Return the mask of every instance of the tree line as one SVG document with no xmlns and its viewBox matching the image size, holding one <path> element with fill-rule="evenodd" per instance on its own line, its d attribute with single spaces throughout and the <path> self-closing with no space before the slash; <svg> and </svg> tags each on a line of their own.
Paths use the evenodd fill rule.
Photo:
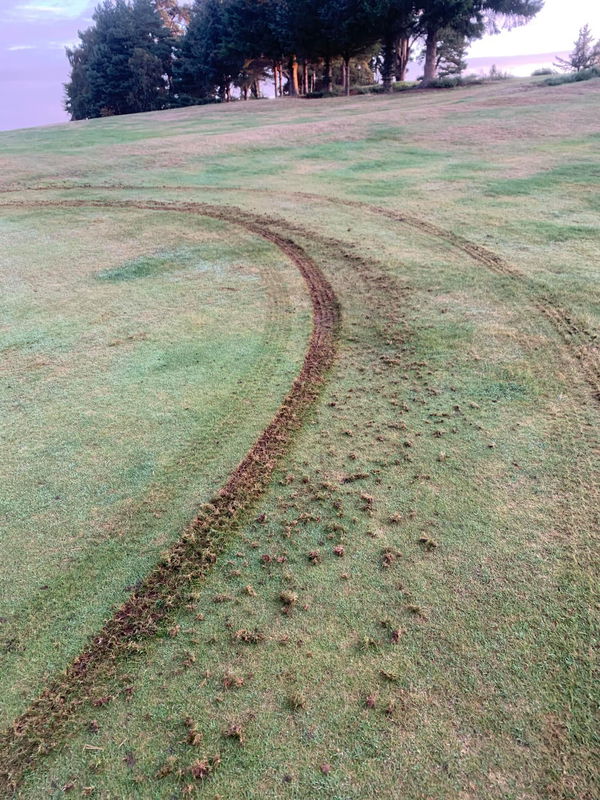
<svg viewBox="0 0 600 800">
<path fill-rule="evenodd" d="M 272 79 L 276 95 L 297 96 L 317 91 L 328 93 L 336 82 L 348 94 L 353 83 L 372 81 L 374 73 L 381 77 L 383 91 L 391 91 L 394 80 L 404 81 L 408 64 L 420 45 L 423 64 L 423 86 L 433 81 L 440 70 L 450 73 L 464 69 L 464 57 L 468 42 L 504 25 L 522 24 L 539 12 L 544 0 L 195 0 L 191 7 L 176 0 L 105 0 L 95 9 L 92 26 L 79 34 L 79 45 L 66 50 L 72 72 L 66 87 L 66 109 L 74 119 L 156 110 L 199 103 L 230 100 L 236 87 L 242 99 L 261 96 L 261 81 Z"/>
</svg>

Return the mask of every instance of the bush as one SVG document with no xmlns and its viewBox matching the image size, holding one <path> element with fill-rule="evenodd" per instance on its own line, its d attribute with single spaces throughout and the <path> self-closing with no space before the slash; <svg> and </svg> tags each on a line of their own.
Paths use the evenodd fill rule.
<svg viewBox="0 0 600 800">
<path fill-rule="evenodd" d="M 442 77 L 435 78 L 427 83 L 427 88 L 447 89 L 452 88 L 463 85 L 463 79 L 457 76 L 446 76 Z"/>
<path fill-rule="evenodd" d="M 352 87 L 351 94 L 380 94 L 384 93 L 384 86 L 380 83 L 372 84 Z M 398 92 L 407 91 L 415 88 L 419 85 L 415 82 L 403 81 L 401 82 L 394 82 L 392 85 L 392 92 Z"/>
<path fill-rule="evenodd" d="M 556 74 L 555 71 L 550 68 L 541 68 L 534 70 L 531 74 L 532 77 L 539 76 L 552 75 Z"/>
<path fill-rule="evenodd" d="M 481 85 L 484 83 L 484 79 L 480 76 L 474 73 L 470 73 L 462 79 L 465 86 L 466 85 Z"/>
<path fill-rule="evenodd" d="M 384 89 L 382 84 L 369 84 L 365 85 L 357 86 L 351 88 L 351 94 L 359 95 L 372 94 L 378 94 L 383 93 Z"/>
<path fill-rule="evenodd" d="M 588 69 L 561 75 L 554 75 L 542 82 L 544 85 L 553 86 L 568 83 L 583 81 L 600 77 L 600 66 L 595 66 Z"/>
<path fill-rule="evenodd" d="M 217 104 L 223 102 L 218 98 L 197 98 L 184 93 L 180 93 L 172 96 L 164 105 L 164 109 L 171 109 L 178 108 L 211 104 Z"/>
<path fill-rule="evenodd" d="M 489 74 L 484 78 L 490 81 L 494 81 L 509 80 L 514 76 L 507 72 L 503 72 L 497 68 L 495 64 L 493 64 L 490 69 Z"/>
<path fill-rule="evenodd" d="M 401 81 L 397 82 L 393 82 L 392 87 L 394 92 L 406 91 L 412 89 L 413 89 L 417 86 L 416 82 L 406 81 Z"/>
<path fill-rule="evenodd" d="M 333 89 L 327 92 L 322 90 L 310 92 L 304 95 L 303 94 L 304 99 L 315 99 L 330 98 L 342 96 L 343 93 L 337 89 Z"/>
</svg>

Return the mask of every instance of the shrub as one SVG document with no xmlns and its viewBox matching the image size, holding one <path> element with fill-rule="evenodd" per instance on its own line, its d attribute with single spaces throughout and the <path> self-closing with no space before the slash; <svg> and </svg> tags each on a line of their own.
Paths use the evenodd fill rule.
<svg viewBox="0 0 600 800">
<path fill-rule="evenodd" d="M 446 76 L 444 77 L 439 77 L 432 80 L 427 83 L 427 88 L 432 88 L 443 89 L 454 88 L 464 84 L 461 78 L 457 76 Z"/>
<path fill-rule="evenodd" d="M 372 94 L 378 94 L 383 93 L 384 89 L 382 84 L 369 84 L 365 85 L 356 86 L 351 89 L 351 94 L 357 95 Z"/>
<path fill-rule="evenodd" d="M 595 66 L 588 69 L 561 75 L 554 75 L 541 82 L 545 85 L 552 86 L 568 83 L 583 81 L 600 77 L 600 66 Z"/>
<path fill-rule="evenodd" d="M 487 80 L 492 81 L 496 81 L 507 80 L 513 77 L 511 74 L 506 72 L 503 72 L 497 68 L 495 64 L 493 64 L 490 69 L 489 74 L 485 76 Z"/>
<path fill-rule="evenodd" d="M 555 71 L 550 68 L 546 67 L 547 68 L 541 68 L 534 70 L 531 74 L 532 77 L 539 76 L 552 75 L 556 74 Z"/>
<path fill-rule="evenodd" d="M 327 92 L 322 90 L 310 92 L 302 96 L 306 99 L 313 99 L 330 98 L 342 96 L 342 92 L 336 89 L 334 89 Z"/>
</svg>

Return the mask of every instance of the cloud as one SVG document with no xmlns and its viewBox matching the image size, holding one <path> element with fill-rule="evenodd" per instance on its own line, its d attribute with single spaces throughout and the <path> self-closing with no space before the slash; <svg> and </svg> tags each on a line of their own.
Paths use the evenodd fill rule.
<svg viewBox="0 0 600 800">
<path fill-rule="evenodd" d="M 9 15 L 12 19 L 33 20 L 70 19 L 76 18 L 83 14 L 93 4 L 88 0 L 34 0 L 34 2 L 23 2 L 17 3 L 8 11 Z"/>
<path fill-rule="evenodd" d="M 47 45 L 49 49 L 63 50 L 66 48 L 72 48 L 76 46 L 79 42 L 76 38 L 68 40 L 60 41 L 50 41 Z"/>
<path fill-rule="evenodd" d="M 36 49 L 36 45 L 25 44 L 23 45 L 12 45 L 7 47 L 7 50 L 11 52 L 19 51 L 30 50 Z"/>
</svg>

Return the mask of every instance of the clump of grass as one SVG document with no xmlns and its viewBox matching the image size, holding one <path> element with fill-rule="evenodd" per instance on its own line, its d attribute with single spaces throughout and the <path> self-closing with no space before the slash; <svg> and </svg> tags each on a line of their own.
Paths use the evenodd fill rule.
<svg viewBox="0 0 600 800">
<path fill-rule="evenodd" d="M 402 628 L 396 628 L 392 630 L 390 640 L 392 644 L 398 644 L 401 638 L 405 634 L 405 630 Z"/>
<path fill-rule="evenodd" d="M 387 547 L 382 550 L 381 557 L 381 564 L 382 568 L 386 569 L 392 566 L 398 559 L 402 557 L 402 553 L 394 548 Z"/>
<path fill-rule="evenodd" d="M 231 723 L 223 732 L 223 737 L 237 740 L 241 744 L 243 744 L 244 738 L 244 733 L 243 726 L 239 723 Z"/>
<path fill-rule="evenodd" d="M 377 650 L 379 647 L 379 643 L 373 638 L 369 636 L 365 636 L 360 638 L 358 642 L 358 650 L 365 652 L 372 650 Z"/>
<path fill-rule="evenodd" d="M 245 684 L 245 678 L 229 670 L 223 675 L 222 681 L 224 688 L 229 689 L 239 688 Z"/>
<path fill-rule="evenodd" d="M 307 699 L 304 693 L 300 691 L 296 691 L 289 695 L 288 700 L 288 705 L 293 711 L 297 711 L 305 709 L 307 705 Z"/>
<path fill-rule="evenodd" d="M 430 551 L 435 550 L 438 546 L 437 541 L 430 537 L 426 535 L 422 535 L 418 540 L 425 550 Z"/>
<path fill-rule="evenodd" d="M 219 593 L 213 597 L 213 603 L 218 604 L 230 602 L 234 599 L 231 595 L 223 593 Z"/>
<path fill-rule="evenodd" d="M 263 642 L 266 638 L 264 634 L 258 630 L 238 629 L 234 635 L 234 639 L 237 641 L 249 644 L 257 644 Z"/>
<path fill-rule="evenodd" d="M 281 602 L 286 613 L 297 603 L 298 599 L 297 593 L 289 591 L 282 591 L 279 596 Z"/>
<path fill-rule="evenodd" d="M 203 739 L 203 735 L 201 731 L 197 728 L 196 724 L 192 718 L 188 716 L 184 720 L 184 724 L 187 729 L 187 743 L 194 747 L 196 747 L 200 745 Z"/>
<path fill-rule="evenodd" d="M 174 773 L 176 769 L 177 761 L 177 756 L 169 756 L 166 760 L 164 764 L 159 768 L 155 774 L 156 779 L 161 779 L 166 777 Z"/>
<path fill-rule="evenodd" d="M 219 754 L 206 759 L 199 759 L 190 766 L 187 771 L 195 780 L 206 780 L 215 770 L 221 764 L 221 758 Z"/>
</svg>

